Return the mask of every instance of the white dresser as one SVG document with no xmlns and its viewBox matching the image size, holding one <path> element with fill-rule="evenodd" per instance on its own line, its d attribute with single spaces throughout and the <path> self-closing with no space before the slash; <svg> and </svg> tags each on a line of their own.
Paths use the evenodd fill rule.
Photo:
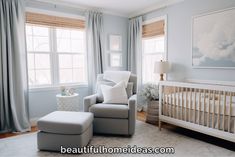
<svg viewBox="0 0 235 157">
<path fill-rule="evenodd" d="M 57 102 L 57 110 L 62 111 L 79 111 L 79 94 L 75 93 L 73 95 L 69 96 L 62 96 L 61 94 L 57 94 L 56 96 Z"/>
</svg>

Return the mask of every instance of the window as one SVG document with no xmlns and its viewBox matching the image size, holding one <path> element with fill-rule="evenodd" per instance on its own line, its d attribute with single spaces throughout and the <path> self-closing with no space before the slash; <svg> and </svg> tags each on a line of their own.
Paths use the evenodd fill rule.
<svg viewBox="0 0 235 157">
<path fill-rule="evenodd" d="M 26 28 L 27 49 L 28 53 L 28 78 L 30 87 L 45 86 L 50 86 L 62 84 L 71 84 L 86 83 L 87 81 L 86 59 L 85 42 L 85 34 L 84 29 L 79 29 L 60 27 L 55 27 L 30 24 L 26 23 Z"/>
<path fill-rule="evenodd" d="M 154 71 L 154 65 L 156 61 L 165 60 L 166 53 L 165 46 L 164 26 L 164 20 L 160 20 L 149 24 L 143 25 L 142 44 L 142 82 L 145 83 L 155 83 L 159 81 L 160 79 L 160 74 L 155 74 Z"/>
<path fill-rule="evenodd" d="M 43 85 L 41 84 L 47 85 L 51 84 L 51 74 L 50 57 L 51 53 L 50 48 L 50 43 L 49 28 L 47 27 L 43 27 L 27 25 L 26 28 L 27 43 L 28 57 L 28 73 L 29 85 Z"/>
<path fill-rule="evenodd" d="M 56 29 L 57 43 L 57 48 L 59 63 L 59 73 L 60 83 L 65 83 L 82 82 L 86 82 L 85 58 L 85 45 L 84 41 L 85 41 L 84 35 L 84 31 L 78 30 L 64 29 L 58 28 Z"/>
<path fill-rule="evenodd" d="M 162 37 L 155 37 L 147 39 L 148 38 L 143 38 L 142 43 L 142 55 L 143 53 L 142 59 L 143 57 L 142 64 L 143 65 L 142 68 L 143 72 L 142 75 L 143 83 L 148 83 L 148 82 L 152 83 L 156 82 L 161 79 L 160 78 L 159 74 L 154 74 L 154 65 L 156 61 L 164 60 L 165 56 L 165 40 L 164 36 L 160 36 Z"/>
</svg>

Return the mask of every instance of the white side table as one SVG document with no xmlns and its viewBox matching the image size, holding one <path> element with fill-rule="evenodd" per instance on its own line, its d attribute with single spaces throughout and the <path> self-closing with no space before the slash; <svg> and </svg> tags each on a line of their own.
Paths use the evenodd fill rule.
<svg viewBox="0 0 235 157">
<path fill-rule="evenodd" d="M 69 96 L 62 96 L 61 94 L 57 94 L 56 96 L 57 102 L 57 110 L 62 111 L 79 111 L 79 94 L 75 93 L 73 95 Z"/>
</svg>

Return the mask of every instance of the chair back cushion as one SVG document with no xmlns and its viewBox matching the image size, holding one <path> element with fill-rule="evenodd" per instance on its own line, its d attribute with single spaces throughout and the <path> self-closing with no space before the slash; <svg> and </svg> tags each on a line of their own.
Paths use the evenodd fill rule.
<svg viewBox="0 0 235 157">
<path fill-rule="evenodd" d="M 97 102 L 102 103 L 104 101 L 102 92 L 100 86 L 102 84 L 112 86 L 116 85 L 115 84 L 115 83 L 111 81 L 103 79 L 103 74 L 98 74 L 97 79 L 96 90 L 97 98 Z M 126 93 L 127 91 L 128 98 L 132 96 L 134 94 L 136 94 L 137 88 L 137 76 L 133 74 L 131 74 L 128 85 L 127 84 Z"/>
</svg>

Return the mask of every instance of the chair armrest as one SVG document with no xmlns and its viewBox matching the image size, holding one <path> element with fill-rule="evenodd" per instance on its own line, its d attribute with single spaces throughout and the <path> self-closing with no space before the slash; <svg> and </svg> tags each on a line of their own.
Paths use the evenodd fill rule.
<svg viewBox="0 0 235 157">
<path fill-rule="evenodd" d="M 96 103 L 96 97 L 97 97 L 95 93 L 94 95 L 92 95 L 88 96 L 83 99 L 83 108 L 84 112 L 89 112 L 89 110 L 90 106 Z"/>
<path fill-rule="evenodd" d="M 129 113 L 129 135 L 133 135 L 135 131 L 136 115 L 137 114 L 136 109 L 137 99 L 137 95 L 134 95 L 130 97 L 128 101 Z"/>
<path fill-rule="evenodd" d="M 136 95 L 132 95 L 128 100 L 129 109 L 131 106 L 131 105 L 135 104 L 136 106 L 137 99 L 137 95 L 135 94 Z"/>
</svg>

